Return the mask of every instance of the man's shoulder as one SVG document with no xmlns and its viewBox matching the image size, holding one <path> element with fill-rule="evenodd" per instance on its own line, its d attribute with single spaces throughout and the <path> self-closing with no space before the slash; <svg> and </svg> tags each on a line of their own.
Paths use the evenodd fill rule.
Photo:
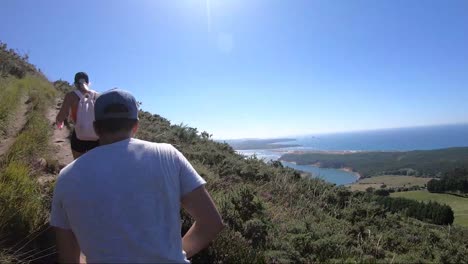
<svg viewBox="0 0 468 264">
<path fill-rule="evenodd" d="M 62 185 L 69 181 L 70 179 L 74 179 L 72 175 L 76 169 L 75 168 L 74 169 L 76 160 L 74 160 L 62 169 L 61 170 L 57 178 L 56 185 L 57 186 Z"/>
<path fill-rule="evenodd" d="M 168 143 L 154 143 L 156 148 L 167 151 L 173 152 L 177 149 L 174 146 Z"/>
<path fill-rule="evenodd" d="M 65 176 L 66 175 L 70 174 L 70 173 L 73 169 L 74 163 L 75 165 L 76 160 L 74 160 L 63 168 L 61 170 L 58 177 L 61 178 Z"/>
<path fill-rule="evenodd" d="M 157 149 L 170 150 L 174 150 L 175 148 L 174 146 L 168 143 L 157 143 L 144 140 L 138 139 L 133 138 L 132 141 L 133 144 L 144 145 L 153 148 Z"/>
<path fill-rule="evenodd" d="M 145 150 L 146 150 L 155 154 L 160 155 L 176 156 L 177 154 L 177 150 L 173 145 L 166 143 L 158 143 L 137 139 L 132 139 L 132 144 L 138 145 Z"/>
</svg>

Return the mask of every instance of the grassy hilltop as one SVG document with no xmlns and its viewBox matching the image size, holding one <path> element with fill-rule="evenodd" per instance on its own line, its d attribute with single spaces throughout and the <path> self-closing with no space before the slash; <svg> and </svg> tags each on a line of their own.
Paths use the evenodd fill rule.
<svg viewBox="0 0 468 264">
<path fill-rule="evenodd" d="M 405 211 L 391 213 L 378 203 L 375 195 L 363 192 L 351 192 L 346 188 L 333 185 L 318 179 L 301 178 L 299 172 L 283 167 L 280 162 L 265 163 L 255 158 L 246 158 L 239 155 L 227 144 L 215 142 L 207 132 L 200 132 L 194 128 L 172 124 L 161 116 L 141 111 L 139 138 L 151 141 L 171 143 L 184 153 L 197 170 L 208 182 L 207 186 L 228 226 L 210 246 L 192 259 L 194 263 L 309 263 L 313 262 L 394 263 L 427 262 L 468 263 L 468 230 L 458 226 L 435 225 L 426 219 L 422 221 L 406 216 Z M 25 126 L 13 135 L 14 142 L 1 157 L 0 168 L 0 263 L 17 262 L 50 263 L 54 256 L 54 243 L 50 236 L 47 221 L 53 184 L 40 184 L 37 179 L 46 173 L 55 173 L 57 171 L 39 166 L 36 161 L 54 155 L 50 150 L 48 138 L 53 128 L 44 117 L 48 107 L 55 107 L 54 100 L 68 84 L 58 81 L 54 87 L 22 56 L 10 57 L 14 53 L 3 46 L 0 52 L 0 99 L 13 98 L 1 102 L 10 105 L 2 112 L 7 116 L 1 120 L 1 127 L 10 129 L 16 121 L 13 109 L 21 108 L 21 98 L 28 98 Z M 191 220 L 183 211 L 183 234 L 190 225 Z M 6 131 L 1 139 L 12 138 Z"/>
</svg>

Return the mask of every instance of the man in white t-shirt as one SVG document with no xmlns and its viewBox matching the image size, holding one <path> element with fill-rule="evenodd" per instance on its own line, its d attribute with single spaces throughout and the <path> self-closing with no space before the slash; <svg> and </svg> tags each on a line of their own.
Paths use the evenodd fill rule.
<svg viewBox="0 0 468 264">
<path fill-rule="evenodd" d="M 100 146 L 88 152 L 62 170 L 57 181 L 54 193 L 50 224 L 56 228 L 57 247 L 59 262 L 70 263 L 79 262 L 81 251 L 89 263 L 187 263 L 189 258 L 208 245 L 224 227 L 222 220 L 210 196 L 204 186 L 206 182 L 202 179 L 182 154 L 171 145 L 153 143 L 132 138 L 138 128 L 138 113 L 136 100 L 130 93 L 115 88 L 99 96 L 95 104 L 95 129 L 100 139 Z M 180 210 L 182 206 L 196 221 L 182 239 Z"/>
</svg>

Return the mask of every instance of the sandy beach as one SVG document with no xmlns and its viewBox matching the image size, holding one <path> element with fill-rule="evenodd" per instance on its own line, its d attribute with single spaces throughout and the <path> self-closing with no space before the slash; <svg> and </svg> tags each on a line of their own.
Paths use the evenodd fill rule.
<svg viewBox="0 0 468 264">
<path fill-rule="evenodd" d="M 346 167 L 339 169 L 356 175 L 357 177 L 357 181 L 358 181 L 363 177 L 360 175 L 361 174 L 353 170 L 353 168 L 349 167 Z"/>
</svg>

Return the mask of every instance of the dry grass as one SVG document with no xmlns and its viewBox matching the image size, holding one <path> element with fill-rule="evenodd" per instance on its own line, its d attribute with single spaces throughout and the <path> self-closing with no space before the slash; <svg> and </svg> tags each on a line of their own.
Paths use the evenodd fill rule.
<svg viewBox="0 0 468 264">
<path fill-rule="evenodd" d="M 19 103 L 21 96 L 25 91 L 24 82 L 20 80 L 15 80 L 12 78 L 5 78 L 7 79 L 2 78 L 0 82 L 0 136 L 4 135 L 6 134 L 8 125 L 11 120 L 12 114 L 16 112 L 16 110 L 19 106 Z"/>
<path fill-rule="evenodd" d="M 380 176 L 362 179 L 355 183 L 351 185 L 349 185 L 352 191 L 364 191 L 368 188 L 371 187 L 375 189 L 380 189 L 382 185 L 386 185 L 386 188 L 407 188 L 415 186 L 423 186 L 427 184 L 432 178 L 426 178 L 410 176 L 403 176 L 387 175 L 385 176 Z"/>
<path fill-rule="evenodd" d="M 40 257 L 45 253 L 50 254 L 50 250 L 42 252 L 29 247 L 31 241 L 35 239 L 39 229 L 43 231 L 48 215 L 48 208 L 36 178 L 40 172 L 35 167 L 36 160 L 46 154 L 49 149 L 48 142 L 50 128 L 44 113 L 54 97 L 54 90 L 46 80 L 36 77 L 29 77 L 22 79 L 11 80 L 2 84 L 10 96 L 9 106 L 0 111 L 9 111 L 17 106 L 21 94 L 27 92 L 29 96 L 30 110 L 27 114 L 27 123 L 0 163 L 0 235 L 1 239 L 0 243 L 4 243 L 0 252 L 1 263 L 16 262 L 20 260 L 28 260 Z M 8 126 L 7 121 L 4 126 Z"/>
</svg>

